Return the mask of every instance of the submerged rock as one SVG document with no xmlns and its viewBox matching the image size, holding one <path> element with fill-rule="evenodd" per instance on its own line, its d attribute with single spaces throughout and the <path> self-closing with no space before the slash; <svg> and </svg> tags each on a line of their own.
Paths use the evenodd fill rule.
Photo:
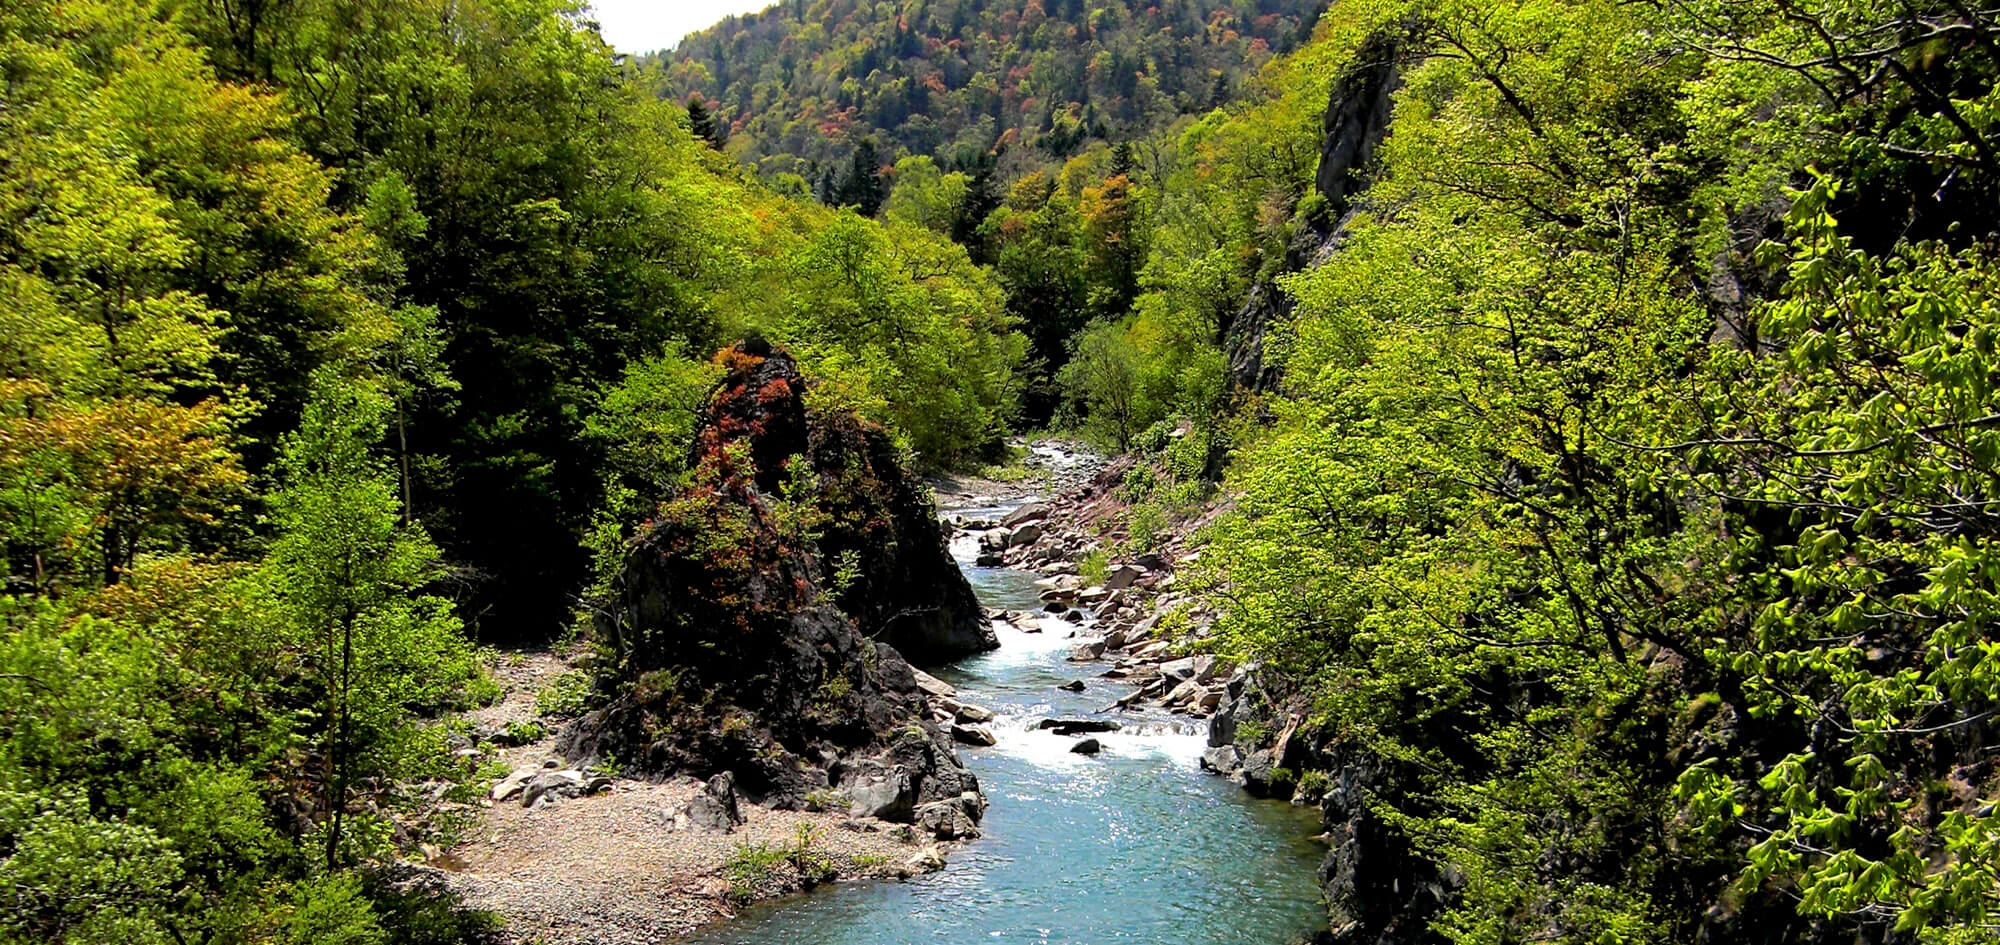
<svg viewBox="0 0 2000 945">
<path fill-rule="evenodd" d="M 1086 733 L 1100 733 L 1118 731 L 1123 727 L 1118 721 L 1103 719 L 1059 719 L 1052 718 L 1040 720 L 1036 729 L 1050 731 L 1057 735 L 1062 736 Z"/>
</svg>

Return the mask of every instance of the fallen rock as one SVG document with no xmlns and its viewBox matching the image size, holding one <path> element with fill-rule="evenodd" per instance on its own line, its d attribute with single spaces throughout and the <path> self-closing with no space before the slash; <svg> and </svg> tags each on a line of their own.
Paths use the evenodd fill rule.
<svg viewBox="0 0 2000 945">
<path fill-rule="evenodd" d="M 927 695 L 942 698 L 948 698 L 955 697 L 956 691 L 954 687 L 918 669 L 912 667 L 911 671 L 916 681 L 917 688 Z"/>
<path fill-rule="evenodd" d="M 997 743 L 997 739 L 991 731 L 981 726 L 954 724 L 950 730 L 953 739 L 962 744 L 983 747 L 992 746 Z"/>
<path fill-rule="evenodd" d="M 1037 523 L 1030 522 L 1014 529 L 1007 535 L 1007 546 L 1012 547 L 1023 547 L 1031 545 L 1040 540 L 1044 533 L 1043 527 Z"/>
<path fill-rule="evenodd" d="M 979 836 L 975 818 L 967 811 L 964 801 L 955 799 L 929 803 L 917 808 L 915 812 L 915 822 L 918 827 L 936 839 L 947 840 L 967 839 Z"/>
<path fill-rule="evenodd" d="M 521 792 L 521 806 L 532 808 L 559 800 L 584 796 L 587 792 L 587 782 L 582 772 L 574 769 L 539 772 L 525 782 Z"/>
<path fill-rule="evenodd" d="M 995 716 L 991 709 L 971 704 L 960 704 L 952 711 L 955 722 L 970 724 L 986 723 L 992 721 Z"/>
<path fill-rule="evenodd" d="M 913 875 L 937 871 L 944 868 L 946 862 L 940 850 L 935 847 L 926 847 L 910 857 L 902 866 L 907 875 Z"/>
<path fill-rule="evenodd" d="M 1200 758 L 1200 766 L 1205 770 L 1225 775 L 1232 774 L 1242 767 L 1243 760 L 1240 751 L 1233 745 L 1223 745 L 1206 750 Z"/>
<path fill-rule="evenodd" d="M 1092 661 L 1101 658 L 1105 649 L 1105 645 L 1102 639 L 1081 644 L 1072 649 L 1067 657 L 1068 661 L 1077 662 Z"/>
<path fill-rule="evenodd" d="M 1040 522 L 1047 518 L 1050 509 L 1045 503 L 1026 503 L 1002 519 L 999 523 L 1000 527 L 1011 529 L 1032 522 Z"/>
<path fill-rule="evenodd" d="M 1085 682 L 1081 679 L 1074 679 L 1062 684 L 1057 688 L 1071 692 L 1083 692 L 1086 688 Z"/>
<path fill-rule="evenodd" d="M 1131 587 L 1134 582 L 1146 572 L 1126 564 L 1110 570 L 1106 575 L 1104 585 L 1107 589 L 1114 591 L 1122 590 Z"/>
<path fill-rule="evenodd" d="M 494 785 L 490 793 L 491 799 L 496 802 L 508 800 L 520 794 L 528 781 L 543 770 L 540 766 L 518 768 Z"/>
<path fill-rule="evenodd" d="M 856 785 L 844 785 L 843 789 L 850 799 L 850 812 L 857 817 L 870 817 L 882 820 L 905 820 L 911 815 L 913 796 L 907 773 L 897 771 L 883 778 Z"/>
<path fill-rule="evenodd" d="M 1090 755 L 1095 755 L 1101 751 L 1101 743 L 1096 738 L 1085 738 L 1075 743 L 1070 749 L 1071 753 Z"/>
<path fill-rule="evenodd" d="M 686 817 L 690 826 L 705 833 L 727 834 L 744 822 L 735 790 L 734 774 L 726 771 L 709 779 L 702 793 L 689 800 L 686 809 Z"/>
</svg>

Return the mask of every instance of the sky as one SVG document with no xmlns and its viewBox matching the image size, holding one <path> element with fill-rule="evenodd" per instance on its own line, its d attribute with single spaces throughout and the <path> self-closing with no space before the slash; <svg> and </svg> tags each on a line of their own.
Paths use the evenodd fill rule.
<svg viewBox="0 0 2000 945">
<path fill-rule="evenodd" d="M 711 25 L 728 15 L 760 11 L 776 0 L 591 0 L 604 38 L 617 51 L 629 53 L 649 52 L 673 46 L 685 35 Z"/>
</svg>

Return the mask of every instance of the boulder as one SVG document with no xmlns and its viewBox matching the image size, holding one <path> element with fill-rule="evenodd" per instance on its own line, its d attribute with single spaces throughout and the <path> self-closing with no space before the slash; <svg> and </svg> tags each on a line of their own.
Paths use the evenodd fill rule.
<svg viewBox="0 0 2000 945">
<path fill-rule="evenodd" d="M 995 716 L 992 710 L 980 706 L 969 704 L 959 704 L 952 713 L 956 722 L 970 724 L 986 723 L 992 721 Z"/>
<path fill-rule="evenodd" d="M 692 828 L 705 833 L 726 834 L 744 822 L 735 790 L 733 774 L 725 771 L 708 780 L 703 791 L 688 802 L 685 813 L 687 821 Z"/>
<path fill-rule="evenodd" d="M 1040 522 L 1047 518 L 1050 508 L 1044 503 L 1031 503 L 1023 505 L 1007 515 L 999 523 L 1000 527 L 1011 529 L 1032 522 Z"/>
<path fill-rule="evenodd" d="M 1132 586 L 1135 581 L 1145 573 L 1141 569 L 1127 565 L 1122 565 L 1111 570 L 1105 575 L 1104 586 L 1108 589 L 1114 591 L 1123 590 Z"/>
<path fill-rule="evenodd" d="M 1197 656 L 1174 660 L 1161 664 L 1161 670 L 1166 676 L 1182 680 L 1190 680 L 1202 678 L 1206 674 L 1211 674 L 1215 661 L 1211 656 Z"/>
<path fill-rule="evenodd" d="M 1243 708 L 1241 697 L 1221 702 L 1215 714 L 1209 721 L 1208 743 L 1211 748 L 1233 745 L 1237 731 L 1237 717 Z"/>
<path fill-rule="evenodd" d="M 1203 694 L 1204 690 L 1200 684 L 1192 680 L 1188 680 L 1180 683 L 1169 693 L 1164 701 L 1168 707 L 1174 707 L 1190 705 L 1194 702 Z"/>
<path fill-rule="evenodd" d="M 956 691 L 954 687 L 921 670 L 912 668 L 911 673 L 917 688 L 926 695 L 941 698 L 951 698 L 956 696 Z"/>
<path fill-rule="evenodd" d="M 1095 738 L 1086 737 L 1073 744 L 1069 750 L 1072 753 L 1088 755 L 1098 754 L 1101 750 L 1101 743 Z"/>
<path fill-rule="evenodd" d="M 532 808 L 542 806 L 559 800 L 584 796 L 588 791 L 588 781 L 581 771 L 573 769 L 538 772 L 524 783 L 521 793 L 522 806 Z"/>
<path fill-rule="evenodd" d="M 979 836 L 976 819 L 968 810 L 964 802 L 956 798 L 924 804 L 915 810 L 914 822 L 922 831 L 939 840 L 956 840 L 973 838 Z"/>
<path fill-rule="evenodd" d="M 1242 767 L 1243 759 L 1240 751 L 1233 745 L 1227 744 L 1207 749 L 1200 758 L 1200 766 L 1205 770 L 1224 775 L 1233 774 Z"/>
<path fill-rule="evenodd" d="M 1031 522 L 1019 526 L 1010 531 L 1007 536 L 1007 546 L 1011 548 L 1025 547 L 1033 544 L 1040 540 L 1044 533 L 1043 527 L 1037 523 Z"/>
<path fill-rule="evenodd" d="M 897 771 L 866 783 L 842 785 L 850 800 L 850 813 L 857 817 L 870 817 L 882 820 L 907 820 L 913 811 L 914 794 L 907 772 Z"/>
<path fill-rule="evenodd" d="M 1086 690 L 1086 683 L 1081 679 L 1073 679 L 1056 687 L 1065 691 L 1074 692 L 1082 692 Z"/>
<path fill-rule="evenodd" d="M 1245 757 L 1239 770 L 1234 774 L 1234 778 L 1253 794 L 1262 797 L 1269 792 L 1276 765 L 1269 750 L 1256 750 Z"/>
<path fill-rule="evenodd" d="M 946 864 L 941 852 L 936 847 L 926 847 L 907 859 L 901 869 L 910 876 L 942 870 Z"/>
<path fill-rule="evenodd" d="M 495 784 L 490 793 L 491 799 L 496 802 L 509 800 L 519 795 L 529 780 L 544 770 L 539 766 L 530 766 L 517 769 Z"/>
<path fill-rule="evenodd" d="M 1091 661 L 1101 658 L 1106 647 L 1102 640 L 1096 640 L 1083 643 L 1073 648 L 1066 658 L 1072 662 L 1084 662 Z"/>
<path fill-rule="evenodd" d="M 992 746 L 997 743 L 997 739 L 989 729 L 979 726 L 960 724 L 954 724 L 950 730 L 953 739 L 960 744 L 982 747 Z"/>
</svg>

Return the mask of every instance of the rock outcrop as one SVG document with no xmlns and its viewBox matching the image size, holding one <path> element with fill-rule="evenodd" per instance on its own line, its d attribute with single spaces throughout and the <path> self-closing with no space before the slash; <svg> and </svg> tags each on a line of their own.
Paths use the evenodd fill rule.
<svg viewBox="0 0 2000 945">
<path fill-rule="evenodd" d="M 1233 383 L 1250 390 L 1272 390 L 1278 385 L 1283 370 L 1267 356 L 1270 335 L 1290 318 L 1293 301 L 1277 284 L 1281 277 L 1324 264 L 1340 242 L 1341 226 L 1356 196 L 1366 188 L 1373 155 L 1386 136 L 1392 112 L 1392 95 L 1399 85 L 1405 51 L 1410 45 L 1408 25 L 1391 25 L 1369 37 L 1355 55 L 1352 66 L 1334 81 L 1322 126 L 1321 154 L 1315 182 L 1315 198 L 1302 203 L 1283 257 L 1252 285 L 1250 292 L 1225 333 L 1224 345 Z"/>
<path fill-rule="evenodd" d="M 992 640 L 976 602 L 965 605 L 986 636 L 963 633 L 959 591 L 972 596 L 950 561 L 924 496 L 898 464 L 887 434 L 849 414 L 808 409 L 805 382 L 789 354 L 748 341 L 718 356 L 727 369 L 698 432 L 692 485 L 662 506 L 632 545 L 593 624 L 593 637 L 606 657 L 598 670 L 602 704 L 563 733 L 562 752 L 571 760 L 608 759 L 648 776 L 734 774 L 735 788 L 754 801 L 792 809 L 900 777 L 881 814 L 910 821 L 921 804 L 950 799 L 973 820 L 985 806 L 976 781 L 960 764 L 895 640 L 906 640 L 933 654 L 961 652 Z M 967 825 L 944 817 L 950 833 L 963 837 Z"/>
</svg>

